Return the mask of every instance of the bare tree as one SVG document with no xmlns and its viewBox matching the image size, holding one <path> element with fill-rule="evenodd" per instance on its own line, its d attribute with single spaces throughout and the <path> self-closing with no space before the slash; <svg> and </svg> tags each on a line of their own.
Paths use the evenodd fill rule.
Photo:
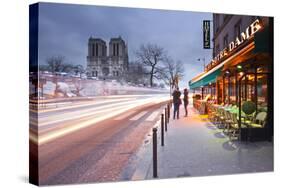
<svg viewBox="0 0 281 188">
<path fill-rule="evenodd" d="M 178 60 L 177 62 L 176 60 L 176 68 L 174 74 L 175 75 L 173 81 L 174 85 L 172 85 L 178 87 L 178 83 L 180 79 L 181 80 L 184 76 L 184 70 L 185 72 L 184 67 L 182 61 Z"/>
<path fill-rule="evenodd" d="M 163 67 L 160 69 L 161 73 L 161 75 L 160 73 L 162 80 L 166 83 L 164 84 L 171 85 L 171 86 L 172 89 L 176 87 L 178 87 L 178 82 L 184 75 L 184 67 L 182 62 L 178 60 L 178 61 L 175 62 L 172 58 L 168 57 L 163 61 Z"/>
<path fill-rule="evenodd" d="M 49 68 L 50 72 L 54 73 L 57 72 L 61 72 L 63 68 L 64 64 L 64 60 L 66 59 L 62 56 L 53 56 L 48 58 L 47 58 L 46 62 Z"/>
<path fill-rule="evenodd" d="M 85 88 L 82 80 L 78 79 L 73 79 L 73 83 L 74 85 L 75 91 L 71 91 L 74 93 L 78 96 L 81 96 L 81 91 Z"/>
<path fill-rule="evenodd" d="M 136 52 L 136 56 L 139 62 L 145 65 L 149 69 L 150 81 L 150 86 L 153 86 L 153 79 L 156 78 L 158 79 L 159 77 L 159 70 L 157 67 L 159 66 L 161 61 L 163 61 L 166 55 L 164 49 L 155 44 L 147 44 L 145 45 L 141 45 L 139 50 Z"/>
<path fill-rule="evenodd" d="M 76 67 L 69 63 L 66 63 L 65 58 L 66 57 L 62 56 L 58 55 L 59 56 L 54 56 L 47 58 L 47 60 L 46 61 L 48 70 L 54 74 L 54 73 L 61 72 L 70 72 L 74 70 L 75 68 Z"/>
<path fill-rule="evenodd" d="M 67 63 L 63 63 L 61 70 L 61 72 L 64 72 L 69 73 L 75 71 L 75 66 L 71 65 L 73 64 Z"/>
</svg>

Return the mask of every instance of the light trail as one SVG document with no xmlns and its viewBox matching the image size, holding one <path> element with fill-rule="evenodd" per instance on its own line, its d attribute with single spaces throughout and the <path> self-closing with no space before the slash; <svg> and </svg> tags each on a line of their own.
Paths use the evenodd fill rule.
<svg viewBox="0 0 281 188">
<path fill-rule="evenodd" d="M 125 102 L 124 101 L 122 105 L 119 104 L 109 105 L 99 107 L 100 111 L 95 111 L 97 110 L 96 108 L 94 112 L 88 114 L 84 112 L 82 114 L 79 110 L 80 116 L 73 116 L 69 117 L 69 114 L 63 114 L 59 116 L 55 116 L 58 120 L 51 121 L 49 120 L 55 118 L 53 117 L 49 118 L 46 122 L 41 124 L 39 121 L 40 126 L 44 126 L 51 125 L 56 123 L 63 122 L 69 120 L 79 119 L 86 116 L 92 116 L 91 119 L 79 122 L 78 124 L 71 125 L 58 130 L 54 130 L 42 135 L 39 135 L 39 138 L 35 135 L 30 134 L 30 138 L 31 140 L 39 145 L 41 145 L 68 134 L 79 130 L 83 128 L 85 128 L 94 124 L 113 117 L 137 107 L 150 104 L 158 104 L 165 101 L 169 100 L 169 97 L 165 96 L 166 97 L 155 96 L 147 99 L 141 99 L 135 100 L 132 104 L 131 100 L 130 102 Z M 64 116 L 68 116 L 64 118 L 63 119 Z"/>
<path fill-rule="evenodd" d="M 77 104 L 73 103 L 74 102 L 69 102 L 69 105 L 67 106 L 55 108 L 47 109 L 42 109 L 39 113 L 39 114 L 41 113 L 52 112 L 64 110 L 76 108 L 86 107 L 94 105 L 99 105 L 112 102 L 120 101 L 124 101 L 133 99 L 137 99 L 136 97 L 132 98 L 134 97 L 128 97 L 130 98 L 119 99 L 115 99 L 113 98 L 112 100 L 106 99 L 106 101 L 94 101 L 88 102 L 90 101 L 85 102 L 81 102 Z M 54 105 L 56 104 L 51 104 Z"/>
<path fill-rule="evenodd" d="M 43 118 L 39 117 L 39 124 L 38 122 L 39 127 L 45 126 L 50 124 L 54 124 L 75 119 L 84 117 L 98 115 L 96 114 L 104 113 L 108 112 L 108 108 L 109 109 L 113 110 L 117 108 L 114 107 L 120 107 L 128 105 L 137 100 L 129 100 L 131 101 L 119 102 L 121 103 L 108 104 L 97 107 L 94 107 L 90 109 L 81 110 L 77 110 L 72 112 L 69 112 L 61 114 L 57 114 Z M 138 99 L 139 102 L 152 102 L 150 98 L 146 99 Z"/>
</svg>

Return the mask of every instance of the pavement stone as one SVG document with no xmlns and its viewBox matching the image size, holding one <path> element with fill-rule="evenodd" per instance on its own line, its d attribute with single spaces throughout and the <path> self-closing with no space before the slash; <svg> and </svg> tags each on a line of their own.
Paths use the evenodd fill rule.
<svg viewBox="0 0 281 188">
<path fill-rule="evenodd" d="M 158 127 L 158 178 L 194 177 L 199 176 L 221 175 L 242 173 L 265 172 L 269 172 L 273 171 L 273 142 L 248 142 L 230 141 L 228 137 L 219 129 L 207 120 L 207 116 L 198 114 L 198 112 L 191 106 L 189 106 L 189 117 L 183 117 L 183 108 L 181 108 L 180 114 L 180 119 L 176 120 L 171 119 L 168 125 L 168 130 L 165 134 L 165 146 L 160 146 L 160 127 Z M 128 164 L 134 166 L 135 171 L 131 178 L 133 180 L 153 179 L 152 174 L 152 143 L 150 137 L 150 141 L 145 143 L 140 149 L 137 155 L 137 159 L 133 160 L 138 164 Z"/>
</svg>

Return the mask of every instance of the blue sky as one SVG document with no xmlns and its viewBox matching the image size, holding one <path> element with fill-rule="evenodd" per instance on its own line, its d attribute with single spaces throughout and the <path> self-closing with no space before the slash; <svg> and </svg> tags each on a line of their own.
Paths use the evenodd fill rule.
<svg viewBox="0 0 281 188">
<path fill-rule="evenodd" d="M 41 3 L 39 10 L 39 63 L 45 63 L 46 59 L 51 56 L 58 55 L 64 56 L 68 62 L 75 64 L 81 64 L 86 66 L 87 46 L 88 38 L 91 36 L 101 38 L 108 42 L 110 38 L 120 36 L 128 43 L 129 59 L 132 62 L 135 58 L 134 52 L 138 49 L 141 44 L 154 43 L 164 48 L 174 60 L 180 60 L 184 63 L 185 69 L 185 76 L 180 85 L 185 88 L 189 80 L 203 70 L 203 62 L 200 62 L 196 59 L 205 57 L 207 64 L 211 59 L 212 50 L 205 50 L 202 46 L 202 23 L 203 19 L 212 20 L 212 13 L 205 13 L 182 11 L 173 11 L 165 10 L 145 9 L 110 7 L 63 4 Z"/>
</svg>

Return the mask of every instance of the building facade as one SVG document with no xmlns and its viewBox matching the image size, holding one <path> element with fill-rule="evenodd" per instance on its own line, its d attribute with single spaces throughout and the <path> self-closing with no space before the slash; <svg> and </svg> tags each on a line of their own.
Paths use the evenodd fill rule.
<svg viewBox="0 0 281 188">
<path fill-rule="evenodd" d="M 88 41 L 88 45 L 87 68 L 87 73 L 88 77 L 95 77 L 101 79 L 120 79 L 125 73 L 128 69 L 128 50 L 127 46 L 125 42 L 121 37 L 115 38 L 111 38 L 109 44 L 109 51 L 105 41 L 98 38 L 94 38 L 90 37 Z"/>
<path fill-rule="evenodd" d="M 250 16 L 221 14 L 213 14 L 213 60 L 206 66 L 205 71 L 201 73 L 189 82 L 190 89 L 195 90 L 201 94 L 201 99 L 207 99 L 211 103 L 223 106 L 228 105 L 236 106 L 239 110 L 238 115 L 239 125 L 241 128 L 241 107 L 244 102 L 249 101 L 255 103 L 255 115 L 262 111 L 266 112 L 266 124 L 263 129 L 258 129 L 264 131 L 268 137 L 273 135 L 273 18 L 269 17 Z"/>
</svg>

